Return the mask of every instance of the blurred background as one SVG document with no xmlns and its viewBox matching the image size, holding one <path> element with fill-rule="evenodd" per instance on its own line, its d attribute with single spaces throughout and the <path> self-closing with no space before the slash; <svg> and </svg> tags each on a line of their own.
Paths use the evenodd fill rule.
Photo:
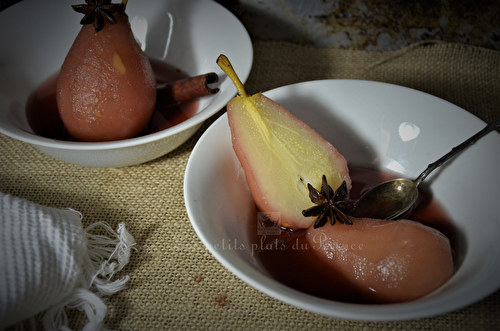
<svg viewBox="0 0 500 331">
<path fill-rule="evenodd" d="M 377 51 L 397 49 L 418 41 L 437 40 L 467 44 L 491 49 L 500 50 L 500 0 L 215 0 L 234 14 L 245 26 L 253 40 L 272 40 L 287 41 L 303 45 L 344 49 L 371 50 Z M 0 0 L 0 9 L 6 8 L 20 0 Z M 84 0 L 67 0 L 72 4 L 84 3 Z M 141 0 L 146 6 L 148 0 Z"/>
<path fill-rule="evenodd" d="M 460 43 L 500 50 L 500 0 L 495 0 L 216 0 L 235 14 L 246 27 L 253 40 L 280 40 L 320 47 L 328 47 L 344 49 L 373 50 L 394 50 L 418 41 L 437 40 Z"/>
</svg>

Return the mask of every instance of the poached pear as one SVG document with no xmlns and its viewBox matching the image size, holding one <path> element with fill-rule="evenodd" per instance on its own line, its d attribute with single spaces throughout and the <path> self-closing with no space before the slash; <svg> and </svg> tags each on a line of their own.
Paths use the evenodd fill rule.
<svg viewBox="0 0 500 331">
<path fill-rule="evenodd" d="M 123 10 L 109 11 L 112 7 L 120 9 L 120 5 L 114 5 L 107 1 L 87 1 L 87 5 L 73 6 L 75 10 L 87 14 L 80 23 L 84 24 L 66 56 L 57 80 L 56 95 L 59 113 L 67 130 L 72 137 L 81 141 L 108 141 L 124 139 L 133 137 L 145 129 L 153 113 L 156 99 L 156 81 L 150 62 L 134 38 L 127 16 Z M 101 25 L 105 22 L 114 23 Z"/>
<path fill-rule="evenodd" d="M 312 227 L 307 230 L 306 239 L 311 246 L 313 252 L 324 262 L 324 266 L 341 275 L 347 286 L 354 288 L 356 292 L 370 302 L 385 303 L 405 302 L 417 299 L 424 296 L 437 289 L 453 276 L 454 270 L 452 251 L 448 238 L 439 231 L 414 221 L 408 220 L 389 221 L 365 218 L 353 218 L 353 224 L 349 226 L 341 224 L 333 226 L 324 226 L 316 229 Z"/>
<path fill-rule="evenodd" d="M 303 216 L 302 211 L 311 205 L 307 184 L 317 187 L 321 186 L 323 174 L 334 191 L 345 181 L 349 191 L 351 186 L 347 163 L 344 157 L 326 140 L 302 121 L 274 101 L 260 93 L 248 95 L 227 57 L 221 54 L 216 62 L 235 84 L 238 94 L 227 105 L 227 113 L 234 151 L 243 168 L 250 191 L 258 209 L 266 214 L 267 218 L 281 226 L 293 229 L 307 228 L 314 222 L 313 218 Z"/>
</svg>

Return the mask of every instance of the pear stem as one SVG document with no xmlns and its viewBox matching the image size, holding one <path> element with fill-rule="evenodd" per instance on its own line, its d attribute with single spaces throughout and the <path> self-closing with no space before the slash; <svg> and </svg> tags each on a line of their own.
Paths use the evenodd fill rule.
<svg viewBox="0 0 500 331">
<path fill-rule="evenodd" d="M 230 78 L 237 89 L 238 93 L 241 97 L 249 97 L 249 96 L 231 64 L 229 60 L 226 56 L 221 54 L 217 59 L 217 63 L 219 66 L 228 76 Z"/>
</svg>

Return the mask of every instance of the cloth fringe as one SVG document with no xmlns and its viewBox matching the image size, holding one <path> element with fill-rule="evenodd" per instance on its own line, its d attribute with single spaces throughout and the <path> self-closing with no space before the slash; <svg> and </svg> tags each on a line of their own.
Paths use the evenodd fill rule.
<svg viewBox="0 0 500 331">
<path fill-rule="evenodd" d="M 81 288 L 76 288 L 69 296 L 45 312 L 42 322 L 45 330 L 72 331 L 68 326 L 68 320 L 65 309 L 78 309 L 85 312 L 89 321 L 81 331 L 106 330 L 103 323 L 108 309 L 101 297 L 113 294 L 125 288 L 129 275 L 113 281 L 112 277 L 124 267 L 129 261 L 131 248 L 136 244 L 133 237 L 126 229 L 124 223 L 120 223 L 116 232 L 106 222 L 96 222 L 85 229 L 87 244 L 83 253 L 84 263 L 83 267 L 87 284 L 82 284 Z M 97 227 L 102 227 L 108 232 L 108 236 L 91 234 L 90 232 Z"/>
<path fill-rule="evenodd" d="M 66 298 L 56 305 L 47 310 L 43 319 L 43 327 L 47 330 L 72 331 L 68 326 L 68 319 L 64 308 L 69 308 L 83 310 L 86 314 L 89 320 L 89 322 L 83 327 L 82 331 L 104 330 L 103 323 L 107 311 L 107 307 L 101 298 L 97 295 L 86 289 L 81 288 L 77 288 Z"/>
</svg>

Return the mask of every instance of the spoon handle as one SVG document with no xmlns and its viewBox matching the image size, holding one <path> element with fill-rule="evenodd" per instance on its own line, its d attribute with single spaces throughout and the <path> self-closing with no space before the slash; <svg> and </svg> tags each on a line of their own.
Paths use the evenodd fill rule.
<svg viewBox="0 0 500 331">
<path fill-rule="evenodd" d="M 493 122 L 489 124 L 483 129 L 459 145 L 455 147 L 449 152 L 433 163 L 429 164 L 427 168 L 420 174 L 414 182 L 417 186 L 433 171 L 447 161 L 476 142 L 484 136 L 490 132 L 500 127 L 500 117 Z"/>
</svg>

